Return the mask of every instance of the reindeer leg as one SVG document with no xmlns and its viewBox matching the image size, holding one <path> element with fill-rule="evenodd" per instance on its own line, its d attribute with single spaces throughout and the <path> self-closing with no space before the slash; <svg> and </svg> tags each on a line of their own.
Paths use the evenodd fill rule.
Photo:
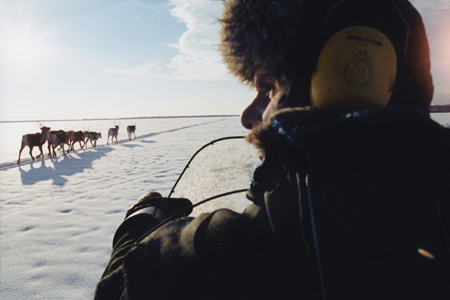
<svg viewBox="0 0 450 300">
<path fill-rule="evenodd" d="M 24 147 L 22 144 L 20 151 L 19 152 L 19 157 L 17 163 L 18 165 L 20 162 L 21 152 L 23 151 Z"/>
<path fill-rule="evenodd" d="M 30 149 L 29 153 L 33 161 L 35 161 L 35 159 L 32 154 L 33 147 L 29 147 Z"/>
<path fill-rule="evenodd" d="M 36 157 L 36 159 L 40 158 L 42 156 L 44 159 L 45 157 L 43 153 L 42 146 L 43 145 L 38 145 L 40 144 L 37 145 L 39 150 L 40 150 L 40 154 Z"/>
<path fill-rule="evenodd" d="M 57 157 L 56 149 L 58 146 L 62 148 L 64 153 L 64 148 L 60 146 L 62 145 L 60 143 L 59 145 L 55 145 L 53 149 L 53 153 L 54 157 Z"/>
<path fill-rule="evenodd" d="M 39 145 L 38 147 L 40 151 L 40 155 L 36 158 L 38 158 L 42 156 L 42 159 L 45 159 L 45 157 L 43 153 L 42 145 Z"/>
</svg>

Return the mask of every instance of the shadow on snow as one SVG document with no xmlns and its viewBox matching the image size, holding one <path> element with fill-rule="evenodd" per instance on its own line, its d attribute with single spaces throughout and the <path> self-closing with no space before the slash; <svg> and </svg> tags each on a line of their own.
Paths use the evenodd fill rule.
<svg viewBox="0 0 450 300">
<path fill-rule="evenodd" d="M 125 143 L 121 143 L 120 146 L 128 148 L 143 147 L 142 145 L 136 144 Z"/>
<path fill-rule="evenodd" d="M 64 186 L 68 179 L 64 177 L 84 172 L 87 169 L 91 169 L 94 161 L 103 157 L 109 152 L 113 150 L 111 147 L 104 147 L 80 153 L 75 157 L 68 155 L 49 160 L 45 159 L 38 161 L 31 162 L 29 170 L 24 170 L 19 164 L 19 170 L 21 175 L 22 185 L 33 185 L 40 181 L 53 180 L 53 185 Z M 52 167 L 46 165 L 52 165 Z"/>
<path fill-rule="evenodd" d="M 177 128 L 167 130 L 158 132 L 152 133 L 147 134 L 138 136 L 139 139 L 143 139 L 155 136 L 161 134 L 175 132 L 177 131 L 205 125 L 218 122 L 223 121 L 223 119 L 219 119 L 221 120 L 216 120 L 212 121 L 189 125 Z M 147 142 L 149 141 L 144 141 Z"/>
</svg>

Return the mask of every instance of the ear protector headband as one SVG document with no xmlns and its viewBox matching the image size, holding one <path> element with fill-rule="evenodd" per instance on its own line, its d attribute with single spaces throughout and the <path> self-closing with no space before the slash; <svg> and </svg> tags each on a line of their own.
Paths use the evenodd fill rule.
<svg viewBox="0 0 450 300">
<path fill-rule="evenodd" d="M 395 0 L 377 0 L 373 1 L 349 0 L 342 0 L 328 8 L 316 38 L 319 55 L 316 59 L 316 64 L 309 78 L 302 78 L 308 81 L 303 88 L 303 96 L 309 99 L 314 107 L 338 111 L 371 110 L 381 110 L 388 104 L 397 79 L 401 74 L 400 67 L 404 62 L 404 57 L 408 48 L 408 44 L 410 27 Z M 284 106 L 298 106 L 298 99 L 285 99 Z M 294 72 L 294 77 L 303 71 L 301 61 Z M 291 86 L 290 91 L 298 87 Z M 298 92 L 293 96 L 298 97 Z"/>
<path fill-rule="evenodd" d="M 336 33 L 328 40 L 320 53 L 316 68 L 311 78 L 311 85 L 310 89 L 311 103 L 314 107 L 339 111 L 344 110 L 376 110 L 383 109 L 387 104 L 391 96 L 395 82 L 397 69 L 397 57 L 393 45 L 385 35 L 379 31 L 370 27 L 362 26 L 353 26 L 344 29 Z"/>
</svg>

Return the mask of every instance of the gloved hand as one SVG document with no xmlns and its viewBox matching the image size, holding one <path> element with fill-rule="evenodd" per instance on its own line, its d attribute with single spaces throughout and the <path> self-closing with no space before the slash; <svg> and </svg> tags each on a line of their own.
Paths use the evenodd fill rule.
<svg viewBox="0 0 450 300">
<path fill-rule="evenodd" d="M 180 217 L 189 215 L 192 211 L 192 204 L 190 200 L 183 198 L 163 198 L 161 194 L 157 192 L 151 192 L 139 198 L 127 211 L 125 219 L 128 219 L 136 215 L 144 213 L 152 215 L 160 221 L 164 220 L 170 216 L 178 212 L 184 210 Z"/>
</svg>

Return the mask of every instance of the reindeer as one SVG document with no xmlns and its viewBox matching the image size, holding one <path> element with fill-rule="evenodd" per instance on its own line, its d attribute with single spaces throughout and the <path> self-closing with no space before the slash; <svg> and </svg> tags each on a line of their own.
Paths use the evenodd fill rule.
<svg viewBox="0 0 450 300">
<path fill-rule="evenodd" d="M 84 135 L 84 141 L 83 139 L 85 149 L 87 149 L 88 145 L 88 141 L 90 141 L 91 139 L 91 136 L 92 132 L 88 130 L 90 130 L 90 126 L 89 126 L 87 131 L 84 127 L 83 129 Z M 92 142 L 91 140 L 91 144 L 92 144 Z"/>
<path fill-rule="evenodd" d="M 109 145 L 109 139 L 111 136 L 111 143 L 114 144 L 114 137 L 116 141 L 115 143 L 117 144 L 118 142 L 117 138 L 118 136 L 119 127 L 120 123 L 116 125 L 114 121 L 114 128 L 110 128 L 108 131 L 107 145 Z"/>
<path fill-rule="evenodd" d="M 52 154 L 52 143 L 51 136 L 56 133 L 58 133 L 64 130 L 52 130 L 50 131 L 49 132 L 49 133 L 47 137 L 48 149 L 48 157 L 55 157 Z"/>
<path fill-rule="evenodd" d="M 88 147 L 88 142 L 90 139 L 90 132 L 88 131 L 83 131 L 84 137 L 83 141 L 84 145 L 84 148 L 87 149 Z"/>
<path fill-rule="evenodd" d="M 63 151 L 63 155 L 65 155 L 64 147 L 64 143 L 68 145 L 68 149 L 67 153 L 71 152 L 70 151 L 70 145 L 69 134 L 63 130 L 59 130 L 51 133 L 50 136 L 51 143 L 53 151 L 53 157 L 57 157 L 56 153 L 55 148 L 59 146 L 61 147 Z"/>
<path fill-rule="evenodd" d="M 92 146 L 93 147 L 95 148 L 96 147 L 96 143 L 99 138 L 102 138 L 101 132 L 94 132 L 88 131 L 87 133 L 86 131 L 87 137 L 85 141 L 85 147 L 87 150 L 87 142 L 90 141 Z"/>
<path fill-rule="evenodd" d="M 69 149 L 73 151 L 74 151 L 74 144 L 79 141 L 80 149 L 83 149 L 84 145 L 85 133 L 82 131 L 76 131 L 70 130 L 68 133 L 69 138 L 69 142 L 70 146 Z M 83 142 L 83 146 L 82 144 Z"/>
<path fill-rule="evenodd" d="M 93 132 L 93 135 L 91 139 L 91 145 L 93 141 L 93 147 L 96 147 L 97 140 L 102 138 L 102 136 L 101 132 Z"/>
<path fill-rule="evenodd" d="M 22 138 L 21 147 L 19 153 L 19 157 L 17 163 L 18 165 L 20 162 L 21 153 L 26 146 L 28 146 L 30 150 L 29 153 L 34 162 L 35 159 L 32 154 L 32 150 L 36 145 L 38 147 L 40 151 L 40 155 L 37 156 L 38 159 L 41 155 L 44 159 L 44 155 L 42 149 L 43 144 L 48 140 L 48 138 L 49 132 L 51 128 L 50 127 L 46 127 L 41 124 L 39 124 L 39 125 L 41 129 L 41 133 L 29 134 L 23 135 Z"/>
<path fill-rule="evenodd" d="M 84 141 L 83 139 L 84 144 L 84 148 L 87 149 L 88 145 L 88 141 L 90 141 L 92 132 L 89 131 L 89 129 L 87 130 L 83 130 L 84 136 Z M 91 143 L 92 145 L 92 142 Z"/>
<path fill-rule="evenodd" d="M 129 140 L 133 139 L 132 138 L 132 135 L 134 135 L 134 139 L 136 139 L 135 133 L 136 129 L 136 124 L 132 124 L 132 125 L 127 126 L 127 131 Z"/>
</svg>

